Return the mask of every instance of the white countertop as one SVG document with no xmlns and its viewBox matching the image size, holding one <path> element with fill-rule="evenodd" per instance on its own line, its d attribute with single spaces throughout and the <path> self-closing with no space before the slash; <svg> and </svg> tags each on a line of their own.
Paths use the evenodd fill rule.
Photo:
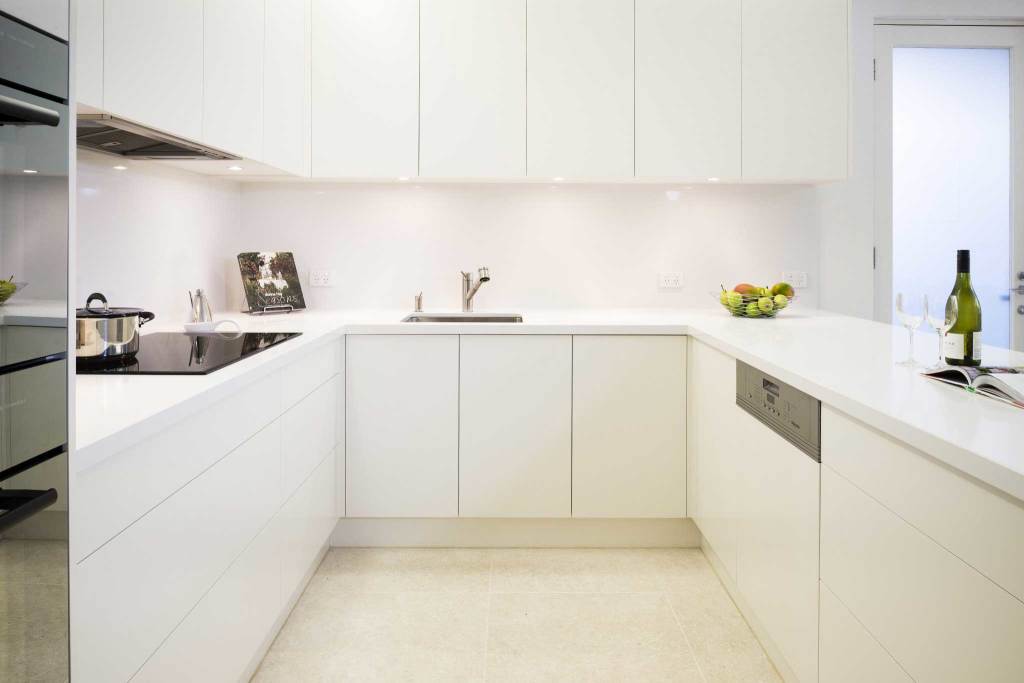
<svg viewBox="0 0 1024 683">
<path fill-rule="evenodd" d="M 0 325 L 16 326 L 21 325 L 43 327 L 65 327 L 67 323 L 67 303 L 59 300 L 38 300 L 19 298 L 13 298 L 0 306 Z"/>
<path fill-rule="evenodd" d="M 260 317 L 230 315 L 217 317 L 236 320 L 248 331 L 299 331 L 303 335 L 206 376 L 77 376 L 76 450 L 71 463 L 78 472 L 180 420 L 290 361 L 315 346 L 347 334 L 689 334 L 812 395 L 831 406 L 1018 499 L 1024 500 L 1024 411 L 922 377 L 916 372 L 894 364 L 906 354 L 906 330 L 856 318 L 793 308 L 770 320 L 737 319 L 718 309 L 527 311 L 521 324 L 399 323 L 408 311 L 307 311 L 295 314 Z M 1024 354 L 985 346 L 984 363 L 998 365 L 1024 365 Z M 917 359 L 929 364 L 938 353 L 935 335 L 923 330 L 918 332 Z M 177 330 L 181 328 L 149 324 L 144 332 Z"/>
</svg>

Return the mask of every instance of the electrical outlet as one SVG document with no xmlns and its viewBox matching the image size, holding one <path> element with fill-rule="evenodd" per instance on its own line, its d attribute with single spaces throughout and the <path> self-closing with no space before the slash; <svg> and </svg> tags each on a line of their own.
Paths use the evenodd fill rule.
<svg viewBox="0 0 1024 683">
<path fill-rule="evenodd" d="M 682 277 L 680 273 L 674 272 L 664 272 L 658 274 L 658 285 L 659 289 L 680 289 L 682 286 Z"/>
<path fill-rule="evenodd" d="M 311 270 L 309 276 L 309 282 L 311 287 L 332 287 L 334 283 L 334 270 Z"/>
<path fill-rule="evenodd" d="M 782 276 L 782 281 L 787 282 L 796 289 L 805 288 L 807 287 L 807 272 L 803 271 L 783 271 Z"/>
</svg>

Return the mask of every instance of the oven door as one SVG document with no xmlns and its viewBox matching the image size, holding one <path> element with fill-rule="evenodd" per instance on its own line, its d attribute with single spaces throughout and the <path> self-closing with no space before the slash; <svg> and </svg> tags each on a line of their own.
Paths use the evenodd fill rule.
<svg viewBox="0 0 1024 683">
<path fill-rule="evenodd" d="M 67 46 L 0 15 L 0 279 L 22 283 L 12 294 L 10 285 L 0 284 L 0 426 L 0 681 L 68 681 L 68 563 L 67 430 L 68 378 L 67 355 L 68 321 L 69 112 L 67 104 Z"/>
</svg>

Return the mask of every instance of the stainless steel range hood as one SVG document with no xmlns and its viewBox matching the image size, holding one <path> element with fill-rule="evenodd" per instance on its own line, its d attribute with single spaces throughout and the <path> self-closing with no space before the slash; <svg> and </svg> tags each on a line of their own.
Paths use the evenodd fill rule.
<svg viewBox="0 0 1024 683">
<path fill-rule="evenodd" d="M 125 158 L 148 160 L 172 160 L 195 159 L 232 160 L 241 158 L 217 149 L 145 127 L 107 114 L 79 114 L 77 118 L 77 147 Z"/>
</svg>

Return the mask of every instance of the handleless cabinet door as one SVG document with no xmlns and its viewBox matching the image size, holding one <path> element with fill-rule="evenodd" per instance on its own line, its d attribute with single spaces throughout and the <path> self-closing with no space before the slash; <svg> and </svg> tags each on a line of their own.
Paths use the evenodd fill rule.
<svg viewBox="0 0 1024 683">
<path fill-rule="evenodd" d="M 104 108 L 113 114 L 194 140 L 202 140 L 203 126 L 204 0 L 106 0 L 104 7 Z"/>
<path fill-rule="evenodd" d="M 311 110 L 310 7 L 309 0 L 265 0 L 266 23 L 264 64 L 263 112 L 265 123 L 263 133 L 263 162 L 298 176 L 308 176 L 310 172 L 310 116 Z"/>
<path fill-rule="evenodd" d="M 634 176 L 634 0 L 527 0 L 527 170 L 530 177 L 627 178 Z"/>
<path fill-rule="evenodd" d="M 460 375 L 459 514 L 463 517 L 569 517 L 571 498 L 571 461 L 572 337 L 560 335 L 462 335 L 461 340 Z"/>
<path fill-rule="evenodd" d="M 452 335 L 348 335 L 346 342 L 346 509 L 348 517 L 454 517 L 458 515 L 459 337 Z"/>
<path fill-rule="evenodd" d="M 104 4 L 103 0 L 79 0 L 76 4 L 75 74 L 75 98 L 79 104 L 99 108 L 103 108 L 103 36 Z"/>
<path fill-rule="evenodd" d="M 847 177 L 849 83 L 847 0 L 744 0 L 742 4 L 743 174 L 746 179 L 767 181 L 840 179 Z"/>
<path fill-rule="evenodd" d="M 312 153 L 313 175 L 317 177 L 357 178 L 391 178 L 418 175 L 419 20 L 417 0 L 313 0 L 312 52 L 313 130 Z"/>
<path fill-rule="evenodd" d="M 680 336 L 600 336 L 578 335 L 573 338 L 573 517 L 686 517 L 686 339 Z"/>
<path fill-rule="evenodd" d="M 420 175 L 430 177 L 521 177 L 526 175 L 526 0 L 422 0 L 421 7 Z"/>
<path fill-rule="evenodd" d="M 264 29 L 265 25 L 264 3 L 247 0 L 204 0 L 204 54 L 203 141 L 215 147 L 249 159 L 262 160 L 264 123 L 263 114 Z"/>
<path fill-rule="evenodd" d="M 738 179 L 741 175 L 740 164 L 741 105 L 740 44 L 740 0 L 636 0 L 636 176 L 641 177 L 670 177 L 702 180 L 711 177 Z"/>
</svg>

